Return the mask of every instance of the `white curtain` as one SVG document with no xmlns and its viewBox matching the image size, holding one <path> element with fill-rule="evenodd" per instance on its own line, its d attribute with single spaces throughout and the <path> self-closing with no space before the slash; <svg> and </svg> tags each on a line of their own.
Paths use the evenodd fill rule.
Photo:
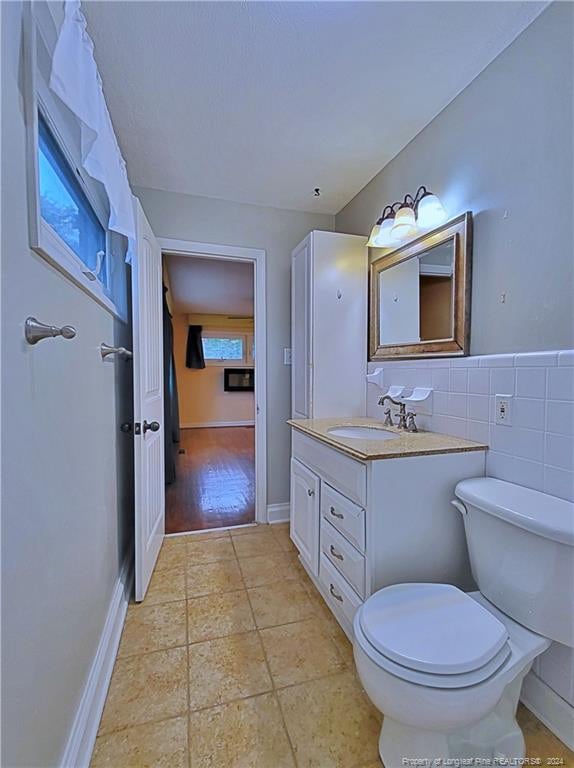
<svg viewBox="0 0 574 768">
<path fill-rule="evenodd" d="M 93 53 L 93 43 L 86 30 L 86 20 L 80 8 L 80 0 L 65 0 L 65 17 L 60 30 L 53 57 L 50 81 L 50 88 L 80 120 L 82 162 L 84 169 L 94 178 L 102 183 L 108 196 L 110 208 L 109 228 L 126 236 L 130 242 L 126 260 L 131 261 L 136 235 L 136 228 L 133 201 L 125 164 L 117 142 L 103 93 L 102 84 Z"/>
</svg>

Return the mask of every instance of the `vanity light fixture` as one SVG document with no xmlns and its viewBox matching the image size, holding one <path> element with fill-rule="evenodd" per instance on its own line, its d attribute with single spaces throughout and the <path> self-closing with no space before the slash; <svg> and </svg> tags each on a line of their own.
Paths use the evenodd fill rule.
<svg viewBox="0 0 574 768">
<path fill-rule="evenodd" d="M 396 246 L 412 238 L 422 230 L 430 229 L 443 223 L 447 218 L 447 214 L 438 197 L 421 185 L 413 198 L 410 194 L 405 195 L 404 201 L 399 201 L 385 207 L 380 217 L 373 227 L 367 245 L 368 247 L 387 248 Z"/>
</svg>

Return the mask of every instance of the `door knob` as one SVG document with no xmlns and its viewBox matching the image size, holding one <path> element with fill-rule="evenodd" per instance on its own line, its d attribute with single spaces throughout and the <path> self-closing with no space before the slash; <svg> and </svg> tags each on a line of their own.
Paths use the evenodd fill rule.
<svg viewBox="0 0 574 768">
<path fill-rule="evenodd" d="M 160 428 L 160 424 L 156 421 L 148 422 L 144 419 L 143 425 L 143 429 L 144 435 L 149 429 L 153 432 L 157 432 Z"/>
<path fill-rule="evenodd" d="M 130 433 L 132 430 L 132 424 L 129 422 L 125 422 L 121 424 L 120 428 L 123 433 Z"/>
</svg>

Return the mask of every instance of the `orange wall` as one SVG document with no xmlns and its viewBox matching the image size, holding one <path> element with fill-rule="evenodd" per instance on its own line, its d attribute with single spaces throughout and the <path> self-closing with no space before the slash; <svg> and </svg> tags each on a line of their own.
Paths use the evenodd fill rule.
<svg viewBox="0 0 574 768">
<path fill-rule="evenodd" d="M 254 392 L 224 392 L 224 368 L 219 366 L 208 366 L 203 370 L 189 369 L 185 366 L 185 357 L 189 316 L 176 313 L 173 317 L 174 339 L 174 347 L 180 416 L 180 425 L 184 427 L 209 423 L 250 422 L 254 421 Z M 224 330 L 224 324 L 220 323 L 220 329 Z M 205 328 L 207 323 L 203 322 Z"/>
</svg>

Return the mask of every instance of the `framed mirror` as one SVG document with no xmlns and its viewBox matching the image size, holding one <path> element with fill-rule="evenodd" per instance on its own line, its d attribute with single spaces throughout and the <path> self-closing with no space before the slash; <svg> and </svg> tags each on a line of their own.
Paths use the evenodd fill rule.
<svg viewBox="0 0 574 768">
<path fill-rule="evenodd" d="M 458 356 L 469 354 L 470 324 L 472 238 L 472 214 L 468 212 L 407 244 L 376 259 L 370 266 L 369 343 L 370 360 Z"/>
</svg>

